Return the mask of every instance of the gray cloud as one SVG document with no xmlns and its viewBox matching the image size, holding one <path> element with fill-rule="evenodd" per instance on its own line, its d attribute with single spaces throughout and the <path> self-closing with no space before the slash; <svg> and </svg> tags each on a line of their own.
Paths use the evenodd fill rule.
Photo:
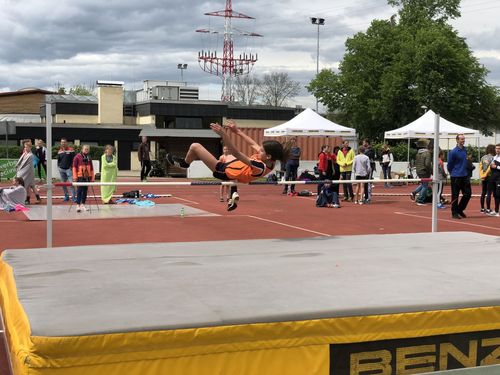
<svg viewBox="0 0 500 375">
<path fill-rule="evenodd" d="M 190 66 L 184 73 L 185 79 L 191 84 L 209 88 L 212 97 L 221 80 L 204 72 L 198 67 L 197 54 L 199 50 L 216 50 L 222 56 L 223 30 L 223 17 L 205 17 L 204 13 L 223 10 L 225 4 L 224 0 L 210 1 L 107 0 L 0 0 L 2 19 L 0 28 L 0 91 L 31 87 L 51 88 L 58 82 L 67 86 L 83 83 L 89 84 L 98 79 L 124 80 L 129 88 L 138 88 L 144 79 L 178 80 L 181 76 L 176 63 L 186 63 Z M 273 71 L 284 71 L 304 86 L 314 77 L 316 69 L 316 46 L 317 28 L 310 23 L 309 16 L 325 17 L 326 24 L 320 27 L 320 67 L 332 67 L 343 57 L 345 38 L 365 29 L 373 18 L 386 19 L 395 11 L 380 0 L 339 1 L 317 0 L 310 2 L 295 0 L 272 2 L 261 0 L 233 0 L 233 9 L 257 19 L 253 20 L 232 19 L 236 29 L 262 34 L 263 38 L 235 36 L 234 53 L 258 53 L 259 58 L 254 71 L 259 75 Z M 483 32 L 465 35 L 474 51 L 498 49 L 499 28 Z M 491 72 L 488 78 L 496 83 L 500 80 L 500 62 L 493 58 L 482 58 L 481 61 Z M 220 34 L 196 34 L 195 29 L 218 29 Z"/>
</svg>

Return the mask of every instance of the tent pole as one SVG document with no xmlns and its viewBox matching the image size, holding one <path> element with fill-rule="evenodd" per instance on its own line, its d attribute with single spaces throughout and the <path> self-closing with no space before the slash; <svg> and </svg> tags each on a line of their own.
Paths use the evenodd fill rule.
<svg viewBox="0 0 500 375">
<path fill-rule="evenodd" d="M 408 136 L 407 151 L 407 171 L 410 172 L 411 172 L 410 165 L 410 136 Z"/>
<path fill-rule="evenodd" d="M 437 205 L 439 200 L 438 191 L 438 165 L 439 143 L 439 129 L 440 115 L 435 113 L 434 130 L 434 136 L 433 159 L 433 167 L 432 190 L 432 232 L 434 233 L 438 231 L 437 222 Z"/>
</svg>

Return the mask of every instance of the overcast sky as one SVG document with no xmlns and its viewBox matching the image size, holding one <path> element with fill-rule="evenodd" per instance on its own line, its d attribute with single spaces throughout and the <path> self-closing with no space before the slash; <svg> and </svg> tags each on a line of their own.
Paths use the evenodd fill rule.
<svg viewBox="0 0 500 375">
<path fill-rule="evenodd" d="M 189 64 L 183 78 L 191 85 L 199 86 L 201 99 L 220 99 L 220 79 L 201 71 L 196 57 L 200 50 L 218 50 L 218 56 L 222 56 L 223 18 L 207 16 L 203 13 L 225 9 L 225 1 L 153 0 L 0 0 L 0 91 L 12 91 L 27 87 L 54 89 L 58 83 L 66 88 L 79 84 L 90 85 L 99 79 L 124 81 L 128 89 L 139 89 L 145 79 L 180 80 L 181 75 L 177 63 Z M 325 25 L 320 27 L 320 68 L 335 67 L 342 58 L 346 38 L 366 29 L 374 18 L 387 19 L 397 11 L 388 6 L 385 0 L 313 0 L 309 1 L 297 0 L 267 1 L 259 0 L 233 0 L 233 10 L 255 17 L 255 20 L 234 20 L 233 25 L 239 30 L 262 34 L 263 38 L 255 37 L 235 36 L 234 53 L 257 53 L 259 59 L 253 70 L 258 76 L 272 72 L 285 72 L 305 86 L 316 74 L 316 53 L 317 27 L 310 23 L 309 17 L 318 16 L 326 19 Z M 462 0 L 462 18 L 452 22 L 461 36 L 466 38 L 475 55 L 490 71 L 488 82 L 500 87 L 500 0 Z M 314 100 L 304 89 L 302 95 L 287 104 L 292 105 L 314 106 Z M 195 29 L 220 30 L 220 34 L 196 34 Z"/>
</svg>

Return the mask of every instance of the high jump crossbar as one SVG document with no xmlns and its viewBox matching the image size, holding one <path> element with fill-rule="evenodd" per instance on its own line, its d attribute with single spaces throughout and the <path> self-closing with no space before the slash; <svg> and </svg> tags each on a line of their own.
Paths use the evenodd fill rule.
<svg viewBox="0 0 500 375">
<path fill-rule="evenodd" d="M 302 180 L 296 181 L 285 181 L 281 180 L 277 181 L 253 181 L 249 183 L 240 183 L 233 181 L 175 181 L 153 182 L 136 182 L 132 181 L 128 182 L 66 182 L 54 183 L 53 186 L 76 186 L 74 187 L 83 186 L 142 186 L 211 186 L 226 185 L 230 186 L 239 185 L 307 185 L 330 184 L 344 184 L 348 183 L 352 184 L 369 183 L 389 183 L 394 182 L 398 183 L 421 182 L 433 182 L 432 178 L 419 178 L 415 179 L 384 179 L 348 180 L 322 180 L 306 181 Z"/>
</svg>

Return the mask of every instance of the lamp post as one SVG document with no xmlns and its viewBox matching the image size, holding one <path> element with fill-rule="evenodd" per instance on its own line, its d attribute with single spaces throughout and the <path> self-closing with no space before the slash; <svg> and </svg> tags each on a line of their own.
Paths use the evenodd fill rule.
<svg viewBox="0 0 500 375">
<path fill-rule="evenodd" d="M 178 63 L 177 68 L 181 70 L 181 82 L 184 82 L 183 76 L 183 72 L 186 68 L 187 70 L 188 64 L 179 64 Z"/>
<path fill-rule="evenodd" d="M 311 19 L 311 24 L 317 25 L 317 64 L 316 75 L 320 74 L 319 73 L 319 40 L 320 30 L 320 26 L 325 24 L 325 20 L 324 18 L 314 17 L 309 18 Z M 318 100 L 316 97 L 316 111 L 318 114 Z"/>
</svg>

